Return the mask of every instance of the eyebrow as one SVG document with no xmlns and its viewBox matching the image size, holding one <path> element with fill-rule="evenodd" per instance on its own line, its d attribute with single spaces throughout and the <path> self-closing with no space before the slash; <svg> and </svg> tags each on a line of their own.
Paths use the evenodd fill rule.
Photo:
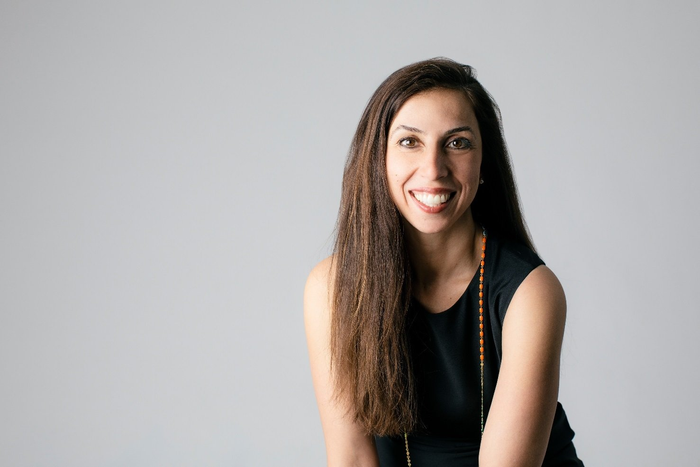
<svg viewBox="0 0 700 467">
<path fill-rule="evenodd" d="M 461 132 L 466 131 L 475 134 L 474 130 L 469 126 L 462 126 L 449 130 L 446 134 L 446 135 L 450 135 Z"/>
<path fill-rule="evenodd" d="M 395 132 L 402 129 L 407 131 L 422 134 L 426 132 L 417 128 L 405 125 L 399 125 L 391 132 L 390 137 L 392 137 Z M 475 134 L 474 130 L 469 126 L 461 126 L 447 131 L 444 136 L 446 136 L 465 131 Z"/>
</svg>

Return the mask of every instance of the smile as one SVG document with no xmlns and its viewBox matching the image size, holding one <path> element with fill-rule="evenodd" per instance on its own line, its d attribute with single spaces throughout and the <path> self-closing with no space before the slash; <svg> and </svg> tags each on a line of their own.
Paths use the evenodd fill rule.
<svg viewBox="0 0 700 467">
<path fill-rule="evenodd" d="M 445 208 L 447 203 L 450 201 L 455 192 L 429 193 L 422 191 L 410 191 L 412 196 L 419 204 L 419 205 L 429 212 L 438 212 Z"/>
<path fill-rule="evenodd" d="M 413 194 L 416 199 L 427 206 L 434 207 L 447 202 L 451 198 L 452 194 L 440 194 L 432 195 L 427 193 L 419 192 L 414 192 Z"/>
</svg>

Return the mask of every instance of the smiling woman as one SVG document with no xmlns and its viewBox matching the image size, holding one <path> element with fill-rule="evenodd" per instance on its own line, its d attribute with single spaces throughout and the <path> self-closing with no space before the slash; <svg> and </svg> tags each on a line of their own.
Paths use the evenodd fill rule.
<svg viewBox="0 0 700 467">
<path fill-rule="evenodd" d="M 328 462 L 330 466 L 581 466 L 572 442 L 574 434 L 557 399 L 560 354 L 565 318 L 565 297 L 557 279 L 536 254 L 523 221 L 496 104 L 475 78 L 471 68 L 446 59 L 433 59 L 401 68 L 380 85 L 367 106 L 354 137 L 345 170 L 334 254 L 315 267 L 308 278 L 305 294 L 305 320 L 313 379 L 325 437 Z"/>
</svg>

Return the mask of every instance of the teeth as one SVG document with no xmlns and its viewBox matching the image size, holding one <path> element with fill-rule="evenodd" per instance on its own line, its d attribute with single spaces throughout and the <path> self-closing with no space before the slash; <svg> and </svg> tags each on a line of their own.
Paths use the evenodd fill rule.
<svg viewBox="0 0 700 467">
<path fill-rule="evenodd" d="M 447 194 L 433 195 L 428 193 L 420 192 L 414 192 L 415 198 L 422 203 L 430 207 L 435 207 L 446 202 L 451 198 L 451 194 Z"/>
</svg>

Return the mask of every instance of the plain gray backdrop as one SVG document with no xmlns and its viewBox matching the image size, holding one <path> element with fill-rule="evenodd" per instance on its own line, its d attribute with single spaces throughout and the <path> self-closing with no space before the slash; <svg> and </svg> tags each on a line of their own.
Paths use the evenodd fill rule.
<svg viewBox="0 0 700 467">
<path fill-rule="evenodd" d="M 577 451 L 588 466 L 698 466 L 698 303 L 699 158 L 700 4 L 694 1 L 484 2 L 448 1 L 307 2 L 1 1 L 0 14 L 0 464 L 4 466 L 319 466 L 325 463 L 323 440 L 308 367 L 302 316 L 302 291 L 309 269 L 330 252 L 344 160 L 355 126 L 371 93 L 389 73 L 411 62 L 442 55 L 476 67 L 481 81 L 500 104 L 526 217 L 541 256 L 562 280 L 569 300 L 560 395 L 576 433 Z"/>
</svg>

